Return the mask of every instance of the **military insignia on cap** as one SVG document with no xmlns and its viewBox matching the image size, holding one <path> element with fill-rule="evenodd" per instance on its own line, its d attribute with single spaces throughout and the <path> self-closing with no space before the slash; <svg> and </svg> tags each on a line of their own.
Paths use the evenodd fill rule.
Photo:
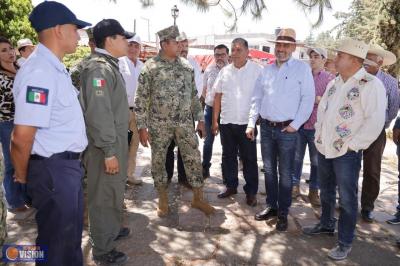
<svg viewBox="0 0 400 266">
<path fill-rule="evenodd" d="M 348 93 L 347 94 L 347 98 L 350 100 L 354 100 L 358 98 L 359 98 L 360 93 L 359 92 L 359 88 L 355 87 L 351 89 L 350 89 Z"/>
<path fill-rule="evenodd" d="M 49 91 L 48 89 L 30 86 L 27 87 L 26 102 L 28 103 L 42 105 L 47 105 L 48 103 L 48 99 Z"/>
<path fill-rule="evenodd" d="M 105 86 L 106 82 L 104 79 L 98 78 L 94 78 L 92 83 L 93 87 L 100 88 Z"/>
<path fill-rule="evenodd" d="M 352 117 L 353 115 L 354 117 L 354 111 L 351 105 L 349 104 L 347 104 L 345 105 L 339 109 L 339 113 L 342 118 L 344 119 L 348 119 Z"/>
</svg>

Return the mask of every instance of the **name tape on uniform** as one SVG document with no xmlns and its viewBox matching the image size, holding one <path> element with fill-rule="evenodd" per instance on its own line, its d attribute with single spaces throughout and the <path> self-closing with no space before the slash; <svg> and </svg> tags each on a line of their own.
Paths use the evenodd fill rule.
<svg viewBox="0 0 400 266">
<path fill-rule="evenodd" d="M 92 83 L 93 87 L 95 87 L 100 88 L 105 86 L 106 81 L 103 79 L 98 78 L 94 78 L 93 81 L 93 85 Z"/>
<path fill-rule="evenodd" d="M 48 103 L 48 99 L 49 91 L 48 89 L 30 86 L 27 87 L 26 102 L 29 103 L 43 105 L 47 105 Z"/>
</svg>

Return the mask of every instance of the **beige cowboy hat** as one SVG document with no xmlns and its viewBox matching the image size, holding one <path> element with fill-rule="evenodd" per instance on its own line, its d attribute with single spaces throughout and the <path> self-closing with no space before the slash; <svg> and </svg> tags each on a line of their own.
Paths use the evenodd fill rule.
<svg viewBox="0 0 400 266">
<path fill-rule="evenodd" d="M 296 42 L 296 33 L 294 29 L 290 28 L 283 28 L 279 33 L 276 38 L 276 40 L 268 40 L 268 42 L 275 43 L 283 43 L 298 44 L 300 44 Z"/>
<path fill-rule="evenodd" d="M 366 59 L 366 57 L 369 47 L 369 45 L 368 45 L 362 41 L 355 40 L 350 38 L 346 38 L 346 39 L 341 40 L 337 49 L 334 49 L 335 51 L 340 52 L 346 53 L 362 59 Z"/>
<path fill-rule="evenodd" d="M 388 66 L 394 64 L 397 60 L 397 58 L 395 54 L 391 52 L 386 50 L 377 44 L 370 44 L 367 54 L 374 54 L 379 56 L 382 57 L 383 61 L 382 67 L 383 66 Z"/>
</svg>

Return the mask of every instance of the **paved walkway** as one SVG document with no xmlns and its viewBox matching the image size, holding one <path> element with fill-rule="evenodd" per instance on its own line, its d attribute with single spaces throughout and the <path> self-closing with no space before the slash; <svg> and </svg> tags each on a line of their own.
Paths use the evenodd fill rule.
<svg viewBox="0 0 400 266">
<path fill-rule="evenodd" d="M 354 242 L 353 249 L 348 259 L 342 262 L 332 262 L 326 255 L 329 249 L 335 245 L 337 237 L 322 236 L 310 237 L 301 234 L 301 227 L 316 223 L 320 214 L 320 208 L 313 208 L 307 199 L 307 186 L 303 179 L 301 185 L 302 196 L 294 202 L 290 211 L 288 232 L 275 232 L 275 221 L 266 222 L 258 222 L 253 219 L 254 214 L 265 206 L 264 177 L 260 171 L 260 182 L 258 199 L 259 205 L 253 208 L 245 205 L 245 195 L 242 187 L 244 180 L 240 173 L 239 193 L 231 198 L 221 200 L 217 198 L 218 192 L 224 188 L 220 175 L 221 145 L 216 140 L 210 178 L 206 180 L 205 196 L 217 209 L 216 214 L 207 217 L 197 210 L 190 208 L 191 191 L 179 186 L 175 181 L 170 185 L 169 194 L 171 214 L 162 220 L 156 216 L 157 194 L 153 187 L 150 171 L 150 149 L 139 148 L 137 173 L 144 181 L 143 185 L 134 187 L 127 190 L 125 199 L 128 209 L 126 213 L 126 224 L 134 231 L 131 238 L 120 241 L 119 249 L 127 253 L 130 259 L 127 265 L 328 265 L 400 265 L 400 251 L 394 244 L 396 236 L 400 236 L 400 226 L 386 225 L 385 220 L 389 219 L 395 210 L 397 195 L 397 159 L 395 155 L 395 146 L 389 141 L 384 155 L 380 197 L 376 203 L 375 216 L 377 221 L 370 225 L 359 220 L 357 227 L 357 236 Z M 10 213 L 8 219 L 9 243 L 28 244 L 34 243 L 36 232 L 34 220 L 16 222 Z M 83 239 L 83 247 L 86 265 L 95 265 L 91 259 L 91 250 L 86 230 Z M 305 162 L 304 170 L 308 171 L 309 163 Z M 258 165 L 262 166 L 260 154 Z"/>
</svg>

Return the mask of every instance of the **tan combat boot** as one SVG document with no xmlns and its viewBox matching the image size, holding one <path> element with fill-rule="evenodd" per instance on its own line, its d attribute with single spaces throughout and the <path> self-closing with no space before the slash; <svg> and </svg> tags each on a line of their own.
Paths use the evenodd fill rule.
<svg viewBox="0 0 400 266">
<path fill-rule="evenodd" d="M 300 196 L 300 189 L 298 185 L 293 185 L 292 190 L 292 199 L 295 199 Z"/>
<path fill-rule="evenodd" d="M 308 196 L 310 203 L 314 206 L 321 206 L 319 194 L 318 196 L 318 190 L 314 189 L 310 189 L 309 192 Z"/>
<path fill-rule="evenodd" d="M 168 192 L 166 187 L 163 187 L 158 189 L 159 200 L 158 205 L 157 213 L 159 217 L 164 217 L 167 215 L 168 215 L 169 210 L 168 203 Z"/>
<path fill-rule="evenodd" d="M 203 196 L 203 192 L 202 187 L 198 187 L 200 188 L 193 188 L 193 199 L 191 205 L 194 208 L 196 208 L 200 210 L 206 214 L 206 215 L 210 215 L 214 213 L 215 211 L 215 209 L 204 200 Z"/>
</svg>

